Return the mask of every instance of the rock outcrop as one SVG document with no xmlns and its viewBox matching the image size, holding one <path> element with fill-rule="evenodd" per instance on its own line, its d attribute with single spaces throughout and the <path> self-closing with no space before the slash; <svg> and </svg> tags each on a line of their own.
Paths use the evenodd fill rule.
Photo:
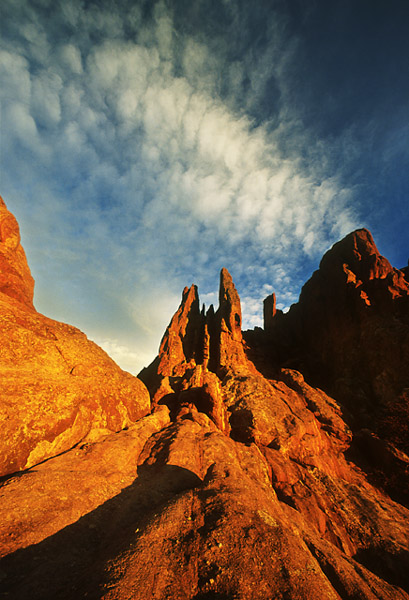
<svg viewBox="0 0 409 600">
<path fill-rule="evenodd" d="M 31 466 L 67 450 L 82 441 L 94 439 L 111 431 L 118 431 L 150 412 L 149 394 L 141 381 L 120 369 L 105 352 L 74 327 L 52 320 L 38 313 L 33 306 L 34 284 L 21 243 L 18 224 L 1 199 L 0 206 L 0 314 L 1 323 L 0 378 L 0 418 L 2 433 L 0 444 L 0 475 L 5 475 Z"/>
<path fill-rule="evenodd" d="M 4 201 L 0 195 L 0 293 L 4 294 L 19 301 L 29 309 L 33 309 L 34 282 L 28 265 L 23 247 L 21 245 L 19 226 L 14 216 L 8 210 Z"/>
<path fill-rule="evenodd" d="M 304 288 L 299 307 L 310 297 L 308 308 L 292 309 L 287 317 L 275 309 L 274 295 L 265 304 L 267 328 L 242 335 L 240 299 L 228 271 L 221 270 L 219 308 L 200 309 L 197 287 L 185 288 L 180 306 L 164 334 L 156 360 L 140 374 L 152 395 L 152 411 L 123 431 L 84 441 L 66 452 L 2 482 L 2 508 L 6 517 L 0 529 L 0 579 L 6 597 L 40 599 L 190 600 L 255 599 L 409 600 L 409 511 L 401 498 L 390 498 L 381 479 L 368 470 L 367 453 L 385 457 L 378 469 L 395 472 L 395 491 L 405 480 L 405 455 L 389 429 L 381 435 L 381 410 L 362 427 L 358 397 L 355 409 L 344 395 L 329 394 L 334 378 L 351 364 L 346 357 L 323 380 L 325 391 L 313 385 L 332 358 L 342 355 L 342 348 L 330 349 L 323 338 L 326 325 L 334 336 L 336 323 L 353 304 L 355 312 L 350 328 L 361 327 L 361 338 L 371 331 L 371 319 L 382 315 L 384 341 L 397 319 L 405 322 L 405 285 L 399 273 L 369 247 L 371 234 L 359 232 L 346 239 L 323 259 L 323 272 Z M 316 356 L 307 354 L 313 343 L 313 329 L 306 321 L 323 310 L 324 325 L 318 331 Z M 387 375 L 396 395 L 405 377 L 402 361 Z M 374 373 L 369 366 L 358 374 L 371 391 Z M 89 392 L 98 391 L 99 372 L 89 377 Z M 344 344 L 356 342 L 356 333 L 339 331 Z M 369 395 L 362 400 L 365 411 L 374 397 Z M 347 257 L 351 247 L 355 262 Z"/>
<path fill-rule="evenodd" d="M 409 385 L 409 285 L 403 272 L 392 267 L 386 259 L 380 255 L 369 232 L 363 229 L 350 234 L 325 254 L 318 269 L 304 286 L 298 303 L 292 306 L 287 314 L 277 313 L 264 327 L 271 346 L 271 359 L 281 366 L 286 365 L 301 369 L 308 378 L 342 399 L 354 414 L 354 418 L 364 426 L 367 420 L 373 426 L 373 404 L 383 406 L 392 401 Z M 358 403 L 359 409 L 354 409 Z"/>
<path fill-rule="evenodd" d="M 265 322 L 265 331 L 248 332 L 245 339 L 252 348 L 255 361 L 263 372 L 268 372 L 268 366 L 291 367 L 302 371 L 309 381 L 319 386 L 341 403 L 343 412 L 355 434 L 352 451 L 359 450 L 373 477 L 383 483 L 396 498 L 409 503 L 408 463 L 404 457 L 409 453 L 409 284 L 403 271 L 395 268 L 379 253 L 369 231 L 362 229 L 348 235 L 325 254 L 318 269 L 303 287 L 298 303 L 292 306 L 287 314 L 279 312 Z M 402 474 L 407 483 L 402 485 Z"/>
</svg>

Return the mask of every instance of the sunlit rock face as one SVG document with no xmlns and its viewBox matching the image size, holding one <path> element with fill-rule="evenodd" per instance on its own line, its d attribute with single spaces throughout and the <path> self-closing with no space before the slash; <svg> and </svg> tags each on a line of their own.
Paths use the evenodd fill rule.
<svg viewBox="0 0 409 600">
<path fill-rule="evenodd" d="M 1 373 L 0 404 L 2 431 L 0 443 L 0 474 L 4 475 L 31 466 L 72 447 L 79 442 L 122 429 L 149 412 L 150 408 L 149 394 L 141 381 L 120 369 L 107 354 L 76 328 L 51 320 L 35 311 L 32 301 L 34 284 L 20 240 L 19 226 L 2 199 L 0 205 L 0 302 L 1 336 L 0 367 Z"/>
<path fill-rule="evenodd" d="M 181 302 L 162 339 L 158 356 L 140 375 L 152 395 L 152 410 L 121 431 L 108 433 L 102 438 L 85 440 L 72 449 L 5 481 L 1 505 L 7 518 L 0 529 L 1 583 L 9 597 L 47 600 L 88 598 L 155 600 L 279 599 L 300 600 L 330 599 L 409 600 L 409 512 L 402 497 L 391 499 L 383 485 L 394 477 L 394 491 L 405 484 L 406 455 L 397 448 L 390 429 L 380 432 L 380 416 L 360 427 L 358 399 L 354 410 L 339 397 L 312 385 L 307 350 L 314 334 L 306 326 L 298 338 L 290 318 L 275 310 L 275 296 L 264 305 L 269 327 L 242 335 L 240 299 L 229 273 L 224 268 L 220 275 L 219 308 L 201 309 L 197 287 L 184 288 Z M 361 315 L 381 298 L 384 333 L 405 310 L 393 302 L 405 303 L 405 289 L 400 276 L 377 253 L 364 264 L 354 263 L 342 254 L 341 261 L 324 258 L 326 291 L 314 296 L 323 309 L 327 297 L 331 299 L 324 317 L 329 323 L 337 302 L 358 302 L 358 316 L 350 328 L 369 322 Z M 362 257 L 371 237 L 367 232 L 340 242 Z M 392 306 L 379 291 L 371 293 L 373 281 L 389 281 Z M 87 372 L 90 393 L 100 394 L 99 372 Z M 366 455 L 383 456 L 376 475 Z M 297 339 L 304 340 L 296 355 L 298 370 L 292 358 Z M 371 370 L 361 370 L 362 380 L 370 385 Z M 322 342 L 317 338 L 317 359 L 323 361 Z M 391 380 L 400 382 L 399 364 Z M 43 364 L 55 364 L 46 353 Z M 303 362 L 307 365 L 304 375 L 299 369 Z"/>
<path fill-rule="evenodd" d="M 33 308 L 34 281 L 28 266 L 24 250 L 20 242 L 20 233 L 18 224 L 14 216 L 8 210 L 4 201 L 0 195 L 0 292 L 23 303 L 28 308 Z"/>
</svg>

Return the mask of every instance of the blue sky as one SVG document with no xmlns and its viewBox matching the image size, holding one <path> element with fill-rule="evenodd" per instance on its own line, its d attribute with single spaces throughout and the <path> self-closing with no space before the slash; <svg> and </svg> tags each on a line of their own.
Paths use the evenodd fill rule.
<svg viewBox="0 0 409 600">
<path fill-rule="evenodd" d="M 160 1 L 1 0 L 0 92 L 2 104 L 1 139 L 1 194 L 20 222 L 24 245 L 36 283 L 35 304 L 40 312 L 77 326 L 106 349 L 122 367 L 136 373 L 154 357 L 163 331 L 179 303 L 183 286 L 197 283 L 203 303 L 215 302 L 220 267 L 230 270 L 242 299 L 245 328 L 261 324 L 262 298 L 275 290 L 279 306 L 285 308 L 298 299 L 299 289 L 317 266 L 324 251 L 349 231 L 364 226 L 370 229 L 381 252 L 398 268 L 407 265 L 409 220 L 409 3 L 405 0 L 335 0 L 250 2 L 235 0 Z"/>
</svg>

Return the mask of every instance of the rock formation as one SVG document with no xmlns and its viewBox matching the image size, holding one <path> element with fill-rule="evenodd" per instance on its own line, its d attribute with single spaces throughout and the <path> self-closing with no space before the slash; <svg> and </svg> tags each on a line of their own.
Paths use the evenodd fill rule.
<svg viewBox="0 0 409 600">
<path fill-rule="evenodd" d="M 0 195 L 0 292 L 17 300 L 28 308 L 33 308 L 34 281 L 28 266 L 24 250 L 21 245 L 19 226 L 14 216 L 7 209 L 5 202 Z"/>
<path fill-rule="evenodd" d="M 4 475 L 29 467 L 70 448 L 81 441 L 94 439 L 109 432 L 123 429 L 150 411 L 149 394 L 140 380 L 123 371 L 95 344 L 76 328 L 50 319 L 38 313 L 33 306 L 34 284 L 20 240 L 19 227 L 14 217 L 7 209 L 4 201 L 0 198 L 0 298 L 1 340 L 0 365 L 1 376 L 0 399 L 0 418 L 2 433 L 0 443 L 0 475 Z"/>
<path fill-rule="evenodd" d="M 341 403 L 345 417 L 355 434 L 352 452 L 358 449 L 366 455 L 362 458 L 371 465 L 372 475 L 380 480 L 396 498 L 409 502 L 409 483 L 402 485 L 401 476 L 397 477 L 395 471 L 408 478 L 408 464 L 404 458 L 409 452 L 409 286 L 403 271 L 394 268 L 378 251 L 369 230 L 361 229 L 348 235 L 325 254 L 318 269 L 304 286 L 298 302 L 285 315 L 279 312 L 266 323 L 264 332 L 248 332 L 245 339 L 253 348 L 253 356 L 261 369 L 272 364 L 299 369 L 311 382 L 319 386 Z M 262 361 L 257 362 L 257 355 L 262 356 Z"/>
<path fill-rule="evenodd" d="M 223 600 L 320 599 L 409 600 L 409 512 L 402 492 L 408 460 L 402 449 L 406 423 L 388 423 L 388 418 L 406 410 L 401 386 L 407 385 L 405 366 L 407 335 L 396 336 L 407 321 L 408 286 L 401 274 L 379 256 L 368 231 L 352 233 L 325 256 L 318 271 L 304 288 L 298 305 L 285 315 L 275 309 L 275 295 L 265 302 L 266 329 L 241 334 L 240 298 L 227 270 L 221 272 L 218 310 L 200 308 L 197 287 L 184 288 L 181 304 L 164 334 L 156 360 L 140 374 L 152 394 L 152 412 L 143 411 L 126 429 L 94 439 L 85 437 L 74 448 L 4 480 L 1 495 L 3 522 L 0 531 L 0 584 L 8 599 L 51 599 Z M 99 395 L 101 370 L 88 374 L 88 394 Z M 56 363 L 51 351 L 42 354 L 42 368 Z M 104 407 L 114 406 L 121 394 L 116 387 Z M 25 351 L 17 338 L 12 345 L 23 361 Z M 378 456 L 378 474 L 372 469 L 368 455 Z M 352 376 L 361 389 L 337 381 Z M 375 385 L 380 372 L 388 395 Z M 25 417 L 13 409 L 14 427 Z M 13 311 L 18 302 L 27 315 L 28 307 L 13 296 Z M 70 350 L 79 340 L 79 332 L 70 337 Z M 388 346 L 370 349 L 377 338 Z M 371 352 L 378 353 L 378 373 Z M 26 435 L 30 439 L 30 427 L 25 421 Z M 362 355 L 354 350 L 359 341 Z M 27 391 L 19 401 L 31 398 Z M 26 373 L 20 362 L 18 372 Z"/>
</svg>

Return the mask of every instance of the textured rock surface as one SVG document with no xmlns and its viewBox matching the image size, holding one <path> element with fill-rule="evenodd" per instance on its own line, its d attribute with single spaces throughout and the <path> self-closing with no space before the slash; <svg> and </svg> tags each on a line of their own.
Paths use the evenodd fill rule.
<svg viewBox="0 0 409 600">
<path fill-rule="evenodd" d="M 16 479 L 9 480 L 3 489 L 2 505 L 10 511 L 3 542 L 4 557 L 0 564 L 3 588 L 14 598 L 135 598 L 142 599 L 183 598 L 329 598 L 408 599 L 405 551 L 408 544 L 407 520 L 409 513 L 372 488 L 352 465 L 343 467 L 350 480 L 287 460 L 284 453 L 254 444 L 242 444 L 221 433 L 206 416 L 193 410 L 168 423 L 166 410 L 162 410 L 125 431 L 55 458 Z M 28 510 L 27 493 L 35 510 Z M 49 495 L 44 496 L 44 487 L 49 489 Z"/>
<path fill-rule="evenodd" d="M 52 320 L 36 312 L 32 304 L 33 282 L 21 244 L 17 222 L 1 200 L 0 209 L 0 270 L 0 333 L 1 337 L 0 364 L 0 419 L 2 430 L 0 445 L 0 476 L 31 466 L 72 447 L 80 441 L 122 429 L 149 412 L 150 408 L 149 394 L 141 381 L 120 369 L 101 349 L 76 328 Z"/>
<path fill-rule="evenodd" d="M 378 251 L 370 233 L 364 229 L 349 234 L 324 255 L 319 268 L 304 286 L 298 303 L 292 306 L 287 314 L 278 313 L 266 323 L 265 332 L 249 332 L 245 339 L 253 348 L 253 357 L 259 369 L 266 373 L 273 367 L 290 366 L 302 371 L 307 378 L 324 389 L 339 401 L 351 427 L 356 434 L 357 449 L 362 465 L 399 500 L 409 503 L 409 462 L 406 456 L 409 452 L 409 287 L 403 271 L 394 268 Z M 362 443 L 361 430 L 371 432 L 372 443 Z M 403 485 L 402 475 L 407 483 Z"/>
<path fill-rule="evenodd" d="M 221 270 L 219 308 L 200 311 L 197 287 L 185 288 L 179 308 L 164 335 L 158 356 L 141 375 L 153 396 L 153 412 L 122 431 L 83 442 L 63 454 L 3 480 L 0 492 L 3 518 L 0 528 L 0 584 L 6 598 L 39 600 L 58 599 L 219 600 L 316 600 L 409 600 L 409 509 L 390 498 L 383 488 L 384 478 L 364 473 L 368 453 L 377 456 L 379 475 L 394 471 L 396 491 L 405 481 L 406 456 L 396 445 L 392 430 L 400 440 L 404 434 L 396 425 L 381 436 L 379 410 L 366 428 L 358 427 L 359 401 L 356 408 L 310 384 L 314 363 L 307 365 L 307 340 L 295 353 L 297 329 L 281 326 L 291 320 L 275 309 L 274 296 L 265 305 L 269 331 L 255 331 L 247 335 L 249 346 L 242 340 L 240 299 L 228 271 Z M 364 264 L 347 262 L 365 284 L 371 308 L 377 303 L 367 290 L 390 277 L 388 295 L 394 299 L 390 306 L 380 291 L 385 341 L 389 326 L 405 316 L 405 308 L 396 308 L 395 299 L 405 299 L 402 281 L 385 260 L 370 252 Z M 318 295 L 323 309 L 327 297 L 334 298 L 324 314 L 328 325 L 345 281 L 335 273 L 338 263 L 326 260 L 326 280 L 335 290 Z M 345 301 L 368 305 L 356 280 Z M 369 237 L 361 241 L 348 238 L 346 245 L 363 256 Z M 89 372 L 89 394 L 98 389 L 100 373 Z M 399 389 L 402 363 L 398 364 L 389 381 Z M 369 318 L 359 312 L 353 326 L 368 327 Z M 363 384 L 372 385 L 370 368 L 359 373 Z M 305 363 L 307 376 L 283 363 L 295 363 Z M 43 367 L 58 359 L 44 353 Z M 401 395 L 400 411 L 405 414 L 407 397 Z M 361 404 L 366 410 L 371 397 L 364 396 Z M 318 357 L 324 343 L 317 339 Z M 17 321 L 10 325 L 10 335 L 17 326 Z M 278 326 L 282 339 L 277 343 Z"/>
<path fill-rule="evenodd" d="M 28 308 L 33 308 L 34 281 L 29 268 L 27 262 L 23 247 L 21 245 L 19 226 L 14 216 L 8 210 L 4 201 L 0 195 L 0 292 L 21 302 Z"/>
<path fill-rule="evenodd" d="M 368 418 L 372 425 L 374 404 L 384 408 L 409 386 L 409 285 L 402 271 L 393 268 L 385 258 L 380 255 L 369 232 L 363 229 L 350 234 L 324 255 L 319 268 L 304 286 L 298 303 L 285 315 L 277 313 L 268 326 L 274 357 L 281 365 L 288 363 L 302 369 L 304 373 L 334 394 L 342 398 L 359 424 L 365 424 Z M 357 400 L 360 407 L 356 411 Z"/>
<path fill-rule="evenodd" d="M 0 536 L 0 556 L 42 541 L 96 508 L 119 493 L 134 481 L 137 473 L 138 458 L 148 438 L 169 423 L 169 413 L 164 406 L 160 411 L 141 419 L 126 430 L 105 436 L 97 443 L 84 442 L 72 450 L 51 459 L 22 474 L 18 477 L 5 479 L 1 491 L 1 501 L 3 520 Z"/>
</svg>

